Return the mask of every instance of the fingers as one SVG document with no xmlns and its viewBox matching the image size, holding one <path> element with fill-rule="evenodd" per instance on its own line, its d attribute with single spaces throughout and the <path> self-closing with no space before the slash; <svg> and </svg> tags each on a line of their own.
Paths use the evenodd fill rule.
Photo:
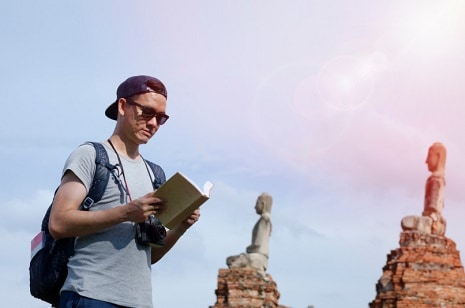
<svg viewBox="0 0 465 308">
<path fill-rule="evenodd" d="M 198 209 L 191 214 L 191 219 L 195 221 L 194 222 L 198 221 L 200 217 L 200 212 Z"/>
<path fill-rule="evenodd" d="M 154 214 L 161 213 L 166 210 L 167 206 L 165 205 L 167 204 L 162 201 L 159 202 L 154 204 L 152 204 L 152 205 L 154 209 L 154 210 L 156 213 Z"/>
<path fill-rule="evenodd" d="M 197 209 L 193 212 L 192 212 L 190 216 L 186 219 L 186 224 L 187 222 L 190 226 L 191 225 L 197 222 L 200 218 L 200 211 L 201 210 Z"/>
<path fill-rule="evenodd" d="M 153 193 L 150 193 L 140 199 L 144 203 L 146 203 L 152 207 L 152 210 L 156 212 L 154 214 L 163 212 L 166 208 L 166 203 L 161 199 L 153 196 Z"/>
<path fill-rule="evenodd" d="M 161 199 L 153 196 L 153 193 L 150 193 L 136 200 L 139 203 L 140 207 L 146 211 L 150 211 L 154 212 L 150 214 L 155 214 L 163 212 L 166 208 L 166 206 L 165 202 Z"/>
<path fill-rule="evenodd" d="M 148 219 L 151 214 L 156 216 L 161 213 L 166 209 L 166 204 L 161 200 L 150 195 L 147 195 L 132 201 L 128 203 L 128 220 L 136 222 L 142 222 Z"/>
<path fill-rule="evenodd" d="M 162 203 L 153 203 L 141 207 L 141 208 L 147 216 L 154 215 L 156 216 L 161 213 L 166 209 L 166 205 Z"/>
</svg>

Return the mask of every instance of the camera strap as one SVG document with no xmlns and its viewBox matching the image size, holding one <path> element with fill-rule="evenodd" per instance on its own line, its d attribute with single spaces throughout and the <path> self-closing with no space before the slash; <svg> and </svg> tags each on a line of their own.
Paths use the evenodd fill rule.
<svg viewBox="0 0 465 308">
<path fill-rule="evenodd" d="M 132 199 L 129 188 L 126 178 L 123 165 L 118 152 L 117 151 L 110 139 L 107 140 L 110 145 L 115 153 L 117 157 L 119 164 L 121 168 L 121 174 L 123 177 L 124 182 L 125 190 L 130 201 L 132 201 Z M 141 157 L 144 163 L 151 182 L 153 186 L 154 181 L 148 167 L 146 160 L 139 154 Z"/>
</svg>

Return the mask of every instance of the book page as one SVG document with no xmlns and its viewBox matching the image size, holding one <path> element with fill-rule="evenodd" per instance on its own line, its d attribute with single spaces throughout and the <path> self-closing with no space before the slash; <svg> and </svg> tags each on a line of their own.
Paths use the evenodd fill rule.
<svg viewBox="0 0 465 308">
<path fill-rule="evenodd" d="M 208 196 L 209 198 L 211 190 L 213 188 L 213 184 L 209 181 L 208 181 L 204 184 L 203 189 L 204 195 Z"/>
</svg>

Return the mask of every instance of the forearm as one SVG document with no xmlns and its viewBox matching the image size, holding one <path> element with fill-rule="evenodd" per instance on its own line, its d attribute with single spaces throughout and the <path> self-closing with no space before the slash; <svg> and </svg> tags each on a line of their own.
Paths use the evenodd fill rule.
<svg viewBox="0 0 465 308">
<path fill-rule="evenodd" d="M 166 236 L 164 245 L 160 247 L 153 247 L 151 250 L 151 263 L 153 264 L 159 261 L 177 242 L 180 238 L 186 231 L 179 227 L 173 229 L 168 231 Z"/>
<path fill-rule="evenodd" d="M 165 239 L 165 244 L 161 247 L 152 248 L 151 251 L 152 255 L 151 256 L 151 263 L 153 264 L 159 261 L 176 243 L 179 239 L 193 224 L 197 222 L 200 216 L 200 211 L 201 210 L 197 209 L 191 213 L 189 217 L 188 217 L 182 222 L 177 226 L 171 230 L 167 232 L 167 235 Z"/>
<path fill-rule="evenodd" d="M 113 208 L 99 211 L 88 211 L 72 210 L 65 213 L 60 213 L 59 217 L 52 216 L 49 223 L 49 229 L 53 237 L 57 239 L 70 237 L 83 236 L 95 233 L 127 220 L 127 216 L 125 206 L 121 206 Z"/>
</svg>

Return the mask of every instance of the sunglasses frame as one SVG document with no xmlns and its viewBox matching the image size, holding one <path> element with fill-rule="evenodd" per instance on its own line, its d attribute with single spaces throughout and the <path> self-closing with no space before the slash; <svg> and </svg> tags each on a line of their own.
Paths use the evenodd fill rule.
<svg viewBox="0 0 465 308">
<path fill-rule="evenodd" d="M 142 105 L 132 100 L 126 99 L 126 102 L 130 105 L 135 106 L 139 108 L 141 112 L 141 113 L 137 115 L 139 116 L 144 119 L 144 120 L 149 121 L 155 117 L 156 119 L 158 124 L 161 125 L 165 124 L 168 119 L 169 119 L 169 115 L 163 112 L 157 112 L 153 110 L 154 109 Z"/>
</svg>

